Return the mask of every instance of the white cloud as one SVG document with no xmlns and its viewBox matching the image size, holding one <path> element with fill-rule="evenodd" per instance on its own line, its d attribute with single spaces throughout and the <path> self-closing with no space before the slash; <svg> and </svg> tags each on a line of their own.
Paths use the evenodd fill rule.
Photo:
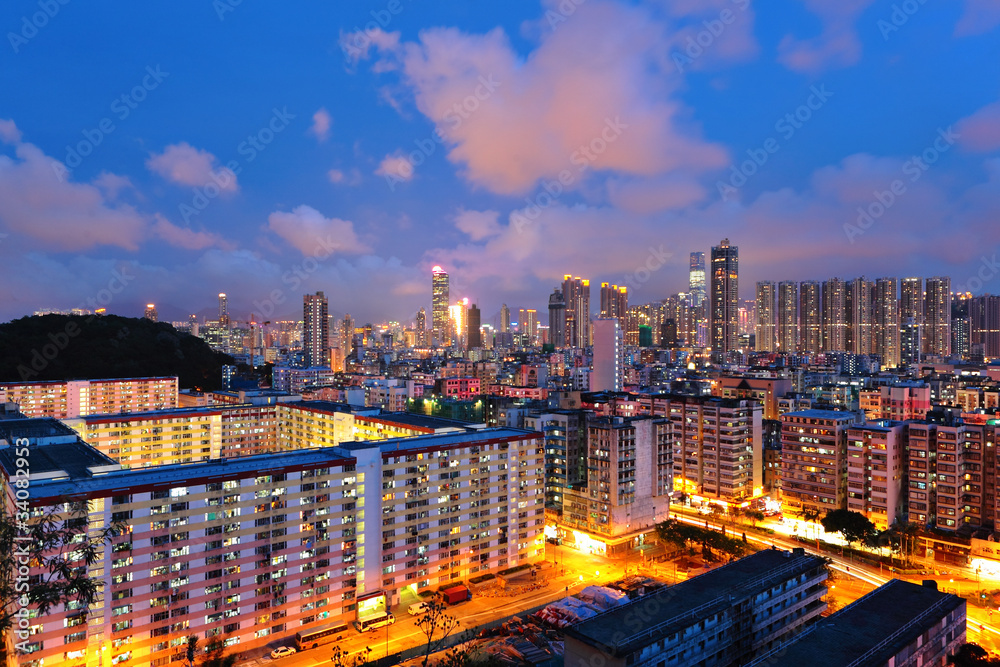
<svg viewBox="0 0 1000 667">
<path fill-rule="evenodd" d="M 329 136 L 332 123 L 332 118 L 325 108 L 320 108 L 313 116 L 313 123 L 309 131 L 321 142 L 326 140 Z"/>
<path fill-rule="evenodd" d="M 237 176 L 226 167 L 215 169 L 216 158 L 212 153 L 197 149 L 185 142 L 181 143 L 167 146 L 161 154 L 152 153 L 146 163 L 147 168 L 173 183 L 194 187 L 203 187 L 213 182 L 223 192 L 233 193 L 238 190 Z"/>
<path fill-rule="evenodd" d="M 499 221 L 499 212 L 493 210 L 479 211 L 460 209 L 455 216 L 455 224 L 458 229 L 469 236 L 475 242 L 499 234 L 502 230 Z"/>
<path fill-rule="evenodd" d="M 398 151 L 397 153 L 385 156 L 374 173 L 384 177 L 393 185 L 398 182 L 408 182 L 414 177 L 414 169 L 413 165 L 407 157 Z"/>
<path fill-rule="evenodd" d="M 323 253 L 358 254 L 370 252 L 370 248 L 358 239 L 352 222 L 336 218 L 327 218 L 314 208 L 301 204 L 290 212 L 277 211 L 270 214 L 268 218 L 268 229 L 306 256 L 316 256 Z"/>
</svg>

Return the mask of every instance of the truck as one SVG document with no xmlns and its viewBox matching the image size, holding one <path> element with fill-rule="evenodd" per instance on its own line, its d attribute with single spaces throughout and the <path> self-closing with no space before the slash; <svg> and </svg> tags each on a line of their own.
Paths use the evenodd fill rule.
<svg viewBox="0 0 1000 667">
<path fill-rule="evenodd" d="M 458 585 L 446 589 L 441 592 L 446 602 L 453 605 L 471 599 L 471 593 L 469 589 L 463 585 Z"/>
</svg>

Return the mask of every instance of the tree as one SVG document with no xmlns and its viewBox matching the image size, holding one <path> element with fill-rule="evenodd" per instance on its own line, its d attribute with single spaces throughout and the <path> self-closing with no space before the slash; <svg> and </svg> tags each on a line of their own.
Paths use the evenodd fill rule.
<svg viewBox="0 0 1000 667">
<path fill-rule="evenodd" d="M 89 576 L 89 568 L 103 558 L 103 546 L 124 531 L 120 523 L 106 527 L 97 535 L 91 536 L 88 527 L 88 506 L 86 502 L 70 504 L 68 512 L 62 513 L 62 507 L 50 508 L 37 517 L 31 517 L 27 501 L 18 501 L 17 507 L 10 513 L 5 506 L 0 513 L 0 600 L 17 602 L 0 607 L 0 634 L 11 629 L 15 623 L 19 608 L 35 607 L 40 617 L 45 617 L 49 611 L 61 605 L 71 604 L 80 610 L 85 619 L 89 608 L 100 600 L 101 582 Z M 15 634 L 15 643 L 28 639 Z M 28 567 L 33 569 L 35 577 L 28 576 Z"/>
<path fill-rule="evenodd" d="M 416 622 L 417 627 L 423 632 L 427 639 L 422 667 L 427 667 L 431 654 L 439 650 L 443 645 L 445 641 L 459 626 L 459 622 L 452 616 L 446 613 L 447 608 L 441 593 L 439 592 L 433 598 L 426 600 L 424 612 L 419 616 Z"/>
<path fill-rule="evenodd" d="M 850 545 L 857 543 L 869 543 L 877 536 L 877 531 L 873 523 L 861 513 L 848 510 L 838 509 L 829 511 L 821 521 L 824 530 L 831 533 L 839 532 Z"/>
<path fill-rule="evenodd" d="M 1000 665 L 1000 660 L 990 658 L 986 650 L 977 644 L 973 643 L 967 643 L 962 645 L 954 655 L 950 657 L 948 663 L 957 667 L 984 667 Z"/>
<path fill-rule="evenodd" d="M 366 664 L 373 649 L 369 646 L 355 654 L 353 658 L 349 658 L 349 653 L 338 644 L 334 649 L 331 660 L 335 667 L 361 667 Z"/>
<path fill-rule="evenodd" d="M 195 635 L 191 635 L 187 639 L 186 656 L 188 663 L 188 667 L 194 667 L 194 663 L 197 652 L 198 637 Z"/>
<path fill-rule="evenodd" d="M 221 638 L 217 638 L 207 644 L 206 649 L 207 656 L 201 664 L 201 667 L 232 667 L 235 665 L 237 658 L 236 654 L 225 655 L 225 641 Z"/>
<path fill-rule="evenodd" d="M 762 511 L 753 509 L 745 509 L 745 515 L 750 521 L 753 527 L 756 528 L 757 524 L 765 519 L 765 515 Z"/>
</svg>

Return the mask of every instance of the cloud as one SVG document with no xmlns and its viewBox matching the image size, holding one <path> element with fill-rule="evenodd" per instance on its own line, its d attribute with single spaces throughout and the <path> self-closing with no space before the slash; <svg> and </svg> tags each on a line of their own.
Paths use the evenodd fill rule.
<svg viewBox="0 0 1000 667">
<path fill-rule="evenodd" d="M 118 198 L 119 193 L 123 190 L 134 190 L 135 188 L 131 181 L 128 177 L 117 175 L 103 170 L 92 183 L 100 188 L 108 199 L 113 200 Z"/>
<path fill-rule="evenodd" d="M 575 186 L 591 174 L 605 171 L 636 176 L 656 176 L 679 170 L 692 175 L 725 165 L 726 150 L 701 140 L 699 131 L 687 119 L 688 113 L 674 96 L 683 78 L 663 74 L 676 72 L 666 49 L 667 27 L 643 9 L 597 0 L 578 6 L 572 18 L 542 36 L 538 47 L 522 59 L 500 28 L 484 34 L 467 34 L 455 29 L 433 29 L 422 32 L 419 41 L 397 44 L 379 51 L 380 62 L 396 62 L 420 112 L 433 122 L 448 148 L 448 159 L 462 167 L 464 176 L 474 184 L 504 195 L 524 194 L 541 181 L 568 171 Z"/>
<path fill-rule="evenodd" d="M 479 211 L 460 209 L 455 216 L 455 224 L 458 229 L 467 235 L 475 242 L 499 234 L 501 230 L 499 223 L 499 212 L 493 210 Z"/>
<path fill-rule="evenodd" d="M 394 185 L 396 182 L 406 182 L 411 180 L 415 174 L 413 165 L 407 157 L 400 152 L 385 156 L 374 173 L 384 177 Z"/>
<path fill-rule="evenodd" d="M 390 51 L 398 48 L 400 40 L 400 32 L 387 33 L 380 28 L 376 27 L 370 30 L 359 30 L 348 32 L 341 31 L 338 42 L 350 66 L 360 61 L 369 59 L 373 47 L 378 51 Z"/>
<path fill-rule="evenodd" d="M 990 152 L 1000 149 L 1000 102 L 996 102 L 982 108 L 971 115 L 961 120 L 957 125 L 957 130 L 960 136 L 959 143 L 967 150 L 974 152 Z"/>
<path fill-rule="evenodd" d="M 331 126 L 332 122 L 332 118 L 325 108 L 320 108 L 313 116 L 313 123 L 309 130 L 321 142 L 326 140 L 329 136 Z"/>
<path fill-rule="evenodd" d="M 232 245 L 227 243 L 221 236 L 204 231 L 197 231 L 187 228 L 176 226 L 160 214 L 155 214 L 151 231 L 154 236 L 166 242 L 172 246 L 189 250 L 202 250 L 212 247 L 228 248 Z"/>
<path fill-rule="evenodd" d="M 226 167 L 215 169 L 216 158 L 213 154 L 193 147 L 185 142 L 167 146 L 161 154 L 152 153 L 146 163 L 147 168 L 173 183 L 194 187 L 202 187 L 214 182 L 223 192 L 233 193 L 239 190 L 236 175 Z"/>
<path fill-rule="evenodd" d="M 829 2 L 829 0 L 800 0 L 808 9 L 819 17 L 823 24 L 822 32 L 817 36 L 810 39 L 800 39 L 787 34 L 778 45 L 779 61 L 791 70 L 812 74 L 816 74 L 824 70 L 837 67 L 846 67 L 857 63 L 861 59 L 862 47 L 855 24 L 862 14 L 875 0 L 845 0 L 838 2 Z"/>
<path fill-rule="evenodd" d="M 0 119 L 0 141 L 10 144 L 16 144 L 21 141 L 22 135 L 20 131 L 13 120 L 7 119 Z"/>
<path fill-rule="evenodd" d="M 370 253 L 370 248 L 358 239 L 352 222 L 336 218 L 326 218 L 318 210 L 306 205 L 301 205 L 288 212 L 277 211 L 270 214 L 268 218 L 268 229 L 306 256 L 315 256 L 318 252 L 350 254 Z"/>
<path fill-rule="evenodd" d="M 339 185 L 357 186 L 361 183 L 362 179 L 360 171 L 356 169 L 352 169 L 347 172 L 339 169 L 332 169 L 328 171 L 327 175 L 330 182 Z"/>
<path fill-rule="evenodd" d="M 972 36 L 984 34 L 1000 26 L 1000 4 L 993 0 L 965 0 L 965 9 L 955 28 L 955 36 L 959 37 Z"/>
</svg>

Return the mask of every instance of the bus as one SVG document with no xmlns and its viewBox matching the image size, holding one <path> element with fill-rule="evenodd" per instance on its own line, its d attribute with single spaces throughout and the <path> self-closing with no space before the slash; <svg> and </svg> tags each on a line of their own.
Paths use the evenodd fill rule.
<svg viewBox="0 0 1000 667">
<path fill-rule="evenodd" d="M 365 619 L 356 621 L 354 625 L 358 631 L 363 633 L 393 624 L 395 619 L 392 613 L 382 613 Z"/>
<path fill-rule="evenodd" d="M 317 627 L 311 630 L 298 632 L 295 636 L 296 647 L 299 651 L 311 648 L 315 648 L 320 645 L 334 642 L 342 639 L 344 634 L 349 630 L 349 624 L 337 622 Z"/>
</svg>

